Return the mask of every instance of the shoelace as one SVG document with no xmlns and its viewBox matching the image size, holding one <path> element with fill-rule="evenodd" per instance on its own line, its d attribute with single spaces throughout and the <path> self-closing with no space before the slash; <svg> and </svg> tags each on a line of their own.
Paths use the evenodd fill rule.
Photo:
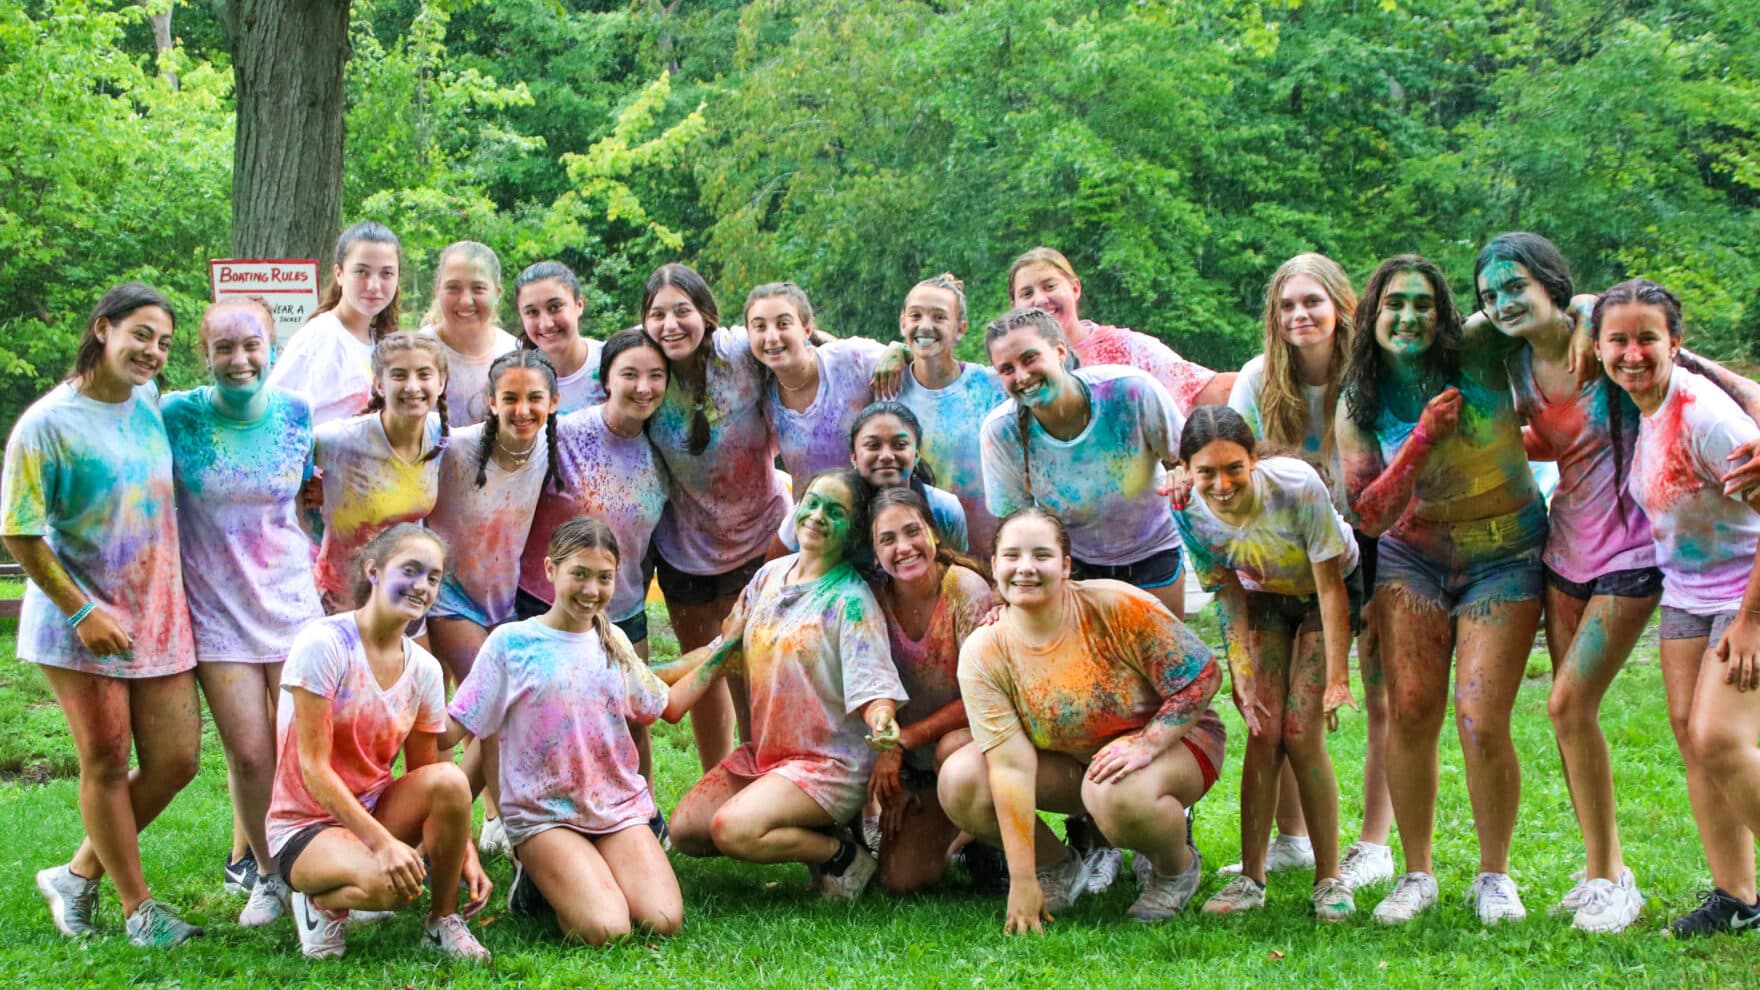
<svg viewBox="0 0 1760 990">
<path fill-rule="evenodd" d="M 1612 886 L 1586 885 L 1579 900 L 1578 909 L 1593 914 L 1608 905 L 1611 901 L 1616 888 Z"/>
<path fill-rule="evenodd" d="M 1416 908 L 1424 898 L 1421 881 L 1414 877 L 1401 877 L 1387 899 L 1401 906 Z"/>
<path fill-rule="evenodd" d="M 145 909 L 148 913 L 145 935 L 148 939 L 155 941 L 163 937 L 170 937 L 174 932 L 174 923 L 170 916 L 155 904 Z"/>
<path fill-rule="evenodd" d="M 1511 891 L 1507 882 L 1488 878 L 1480 883 L 1479 888 L 1480 894 L 1479 899 L 1483 902 L 1488 902 L 1493 906 L 1500 907 L 1506 907 L 1512 903 Z"/>
</svg>

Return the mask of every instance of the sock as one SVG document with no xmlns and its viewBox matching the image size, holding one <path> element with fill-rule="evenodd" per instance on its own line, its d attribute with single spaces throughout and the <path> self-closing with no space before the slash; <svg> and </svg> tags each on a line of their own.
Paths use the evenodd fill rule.
<svg viewBox="0 0 1760 990">
<path fill-rule="evenodd" d="M 822 873 L 829 876 L 842 876 L 849 866 L 853 863 L 856 853 L 856 846 L 850 841 L 842 840 L 836 853 L 818 867 Z"/>
</svg>

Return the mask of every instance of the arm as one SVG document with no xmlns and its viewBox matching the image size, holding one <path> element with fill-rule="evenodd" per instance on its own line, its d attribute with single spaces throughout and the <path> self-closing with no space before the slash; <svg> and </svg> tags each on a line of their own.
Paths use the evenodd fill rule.
<svg viewBox="0 0 1760 990">
<path fill-rule="evenodd" d="M 1724 681 L 1742 692 L 1760 689 L 1760 549 L 1755 558 L 1737 616 L 1718 643 L 1712 644 L 1711 653 L 1717 660 L 1725 664 Z M 1760 490 L 1750 489 L 1742 499 L 1753 511 L 1760 511 Z"/>
<path fill-rule="evenodd" d="M 1682 348 L 1676 354 L 1677 365 L 1708 379 L 1733 399 L 1749 418 L 1760 424 L 1760 385 L 1709 359 Z M 1753 490 L 1760 485 L 1760 437 L 1734 448 L 1729 455 L 1729 462 L 1742 462 L 1721 476 L 1725 494 Z"/>
<path fill-rule="evenodd" d="M 468 744 L 476 736 L 453 716 L 449 714 L 447 720 L 447 730 L 438 737 L 438 748 L 445 749 L 450 749 L 462 743 Z"/>
<path fill-rule="evenodd" d="M 1349 679 L 1349 655 L 1351 640 L 1348 593 L 1341 570 L 1340 557 L 1312 563 L 1312 567 L 1320 609 L 1327 676 L 1325 711 L 1330 714 L 1342 705 L 1351 702 Z"/>
<path fill-rule="evenodd" d="M 1454 432 L 1463 400 L 1458 390 L 1451 385 L 1427 403 L 1417 426 L 1385 469 L 1377 473 L 1374 469 L 1380 460 L 1378 452 L 1372 459 L 1364 455 L 1376 448 L 1375 440 L 1348 418 L 1342 402 L 1336 427 L 1341 460 L 1344 466 L 1351 510 L 1358 520 L 1358 528 L 1372 536 L 1380 536 L 1407 510 L 1414 495 L 1418 478 L 1436 443 Z"/>
<path fill-rule="evenodd" d="M 1557 461 L 1558 453 L 1543 436 L 1529 426 L 1524 425 L 1521 429 L 1523 444 L 1527 460 L 1532 461 Z"/>
<path fill-rule="evenodd" d="M 1009 888 L 1004 933 L 1042 933 L 1044 922 L 1054 920 L 1045 909 L 1043 895 L 1037 879 L 1037 859 L 1035 845 L 1037 751 L 1024 733 L 1016 732 L 985 753 L 990 788 L 1009 876 Z"/>
<path fill-rule="evenodd" d="M 0 538 L 9 554 L 20 564 L 30 581 L 36 585 L 64 615 L 70 618 L 92 601 L 74 582 L 41 535 L 7 535 Z M 83 646 L 96 657 L 126 655 L 132 648 L 131 639 L 103 605 L 94 602 L 95 606 L 73 629 Z"/>
<path fill-rule="evenodd" d="M 661 679 L 672 683 L 667 703 L 660 717 L 670 723 L 678 723 L 726 671 L 729 661 L 740 652 L 742 640 L 736 638 L 707 645 L 691 652 L 675 664 L 656 670 Z"/>
<path fill-rule="evenodd" d="M 908 347 L 901 342 L 895 341 L 886 345 L 885 353 L 876 364 L 870 380 L 870 385 L 874 400 L 894 399 L 901 391 L 904 371 L 911 359 Z"/>
<path fill-rule="evenodd" d="M 1221 609 L 1227 662 L 1230 672 L 1234 701 L 1252 735 L 1262 731 L 1264 717 L 1269 713 L 1257 697 L 1255 674 L 1249 649 L 1250 633 L 1246 617 L 1245 589 L 1231 572 L 1216 596 Z"/>
<path fill-rule="evenodd" d="M 1150 682 L 1162 703 L 1148 723 L 1138 730 L 1115 738 L 1094 755 L 1085 777 L 1096 784 L 1119 780 L 1148 765 L 1151 761 L 1177 744 L 1206 710 L 1221 684 L 1220 669 L 1208 647 L 1181 621 L 1162 610 L 1162 622 L 1145 624 L 1128 636 L 1135 641 L 1123 644 L 1128 663 Z"/>
<path fill-rule="evenodd" d="M 1214 375 L 1196 395 L 1192 407 L 1227 404 L 1238 376 L 1237 372 L 1219 372 Z"/>
</svg>

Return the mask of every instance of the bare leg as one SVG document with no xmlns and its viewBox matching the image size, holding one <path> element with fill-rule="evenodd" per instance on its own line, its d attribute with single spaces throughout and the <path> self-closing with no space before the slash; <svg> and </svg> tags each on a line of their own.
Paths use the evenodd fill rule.
<svg viewBox="0 0 1760 990">
<path fill-rule="evenodd" d="M 213 717 L 226 759 L 235 823 L 253 853 L 261 876 L 275 875 L 279 869 L 268 849 L 265 821 L 271 795 L 277 757 L 275 711 L 270 705 L 270 687 L 278 684 L 282 664 L 202 663 L 197 665 L 196 674 Z M 243 853 L 235 848 L 231 859 L 235 860 Z"/>
<path fill-rule="evenodd" d="M 1326 741 L 1324 710 L 1327 673 L 1324 645 L 1319 630 L 1303 632 L 1297 639 L 1288 677 L 1288 694 L 1283 703 L 1282 747 L 1287 756 L 1287 765 L 1295 770 L 1301 806 L 1313 828 L 1311 835 L 1316 880 L 1338 877 L 1338 787 Z"/>
<path fill-rule="evenodd" d="M 634 826 L 609 835 L 589 837 L 567 828 L 548 829 L 530 838 L 518 847 L 519 860 L 554 910 L 565 938 L 579 939 L 597 947 L 628 935 L 637 923 L 661 935 L 675 935 L 682 923 L 682 900 L 676 879 L 655 836 L 644 826 Z"/>
<path fill-rule="evenodd" d="M 734 728 L 738 722 L 731 694 L 724 678 L 709 690 L 691 711 L 690 716 L 701 765 L 706 773 L 717 765 L 734 749 Z M 702 604 L 677 604 L 667 600 L 668 615 L 679 641 L 681 654 L 710 643 L 720 632 L 720 624 L 737 601 L 737 597 L 728 597 Z"/>
<path fill-rule="evenodd" d="M 1519 601 L 1493 602 L 1486 609 L 1459 617 L 1455 695 L 1457 727 L 1463 751 L 1468 789 L 1479 839 L 1481 872 L 1507 873 L 1520 795 L 1520 767 L 1511 736 L 1510 718 L 1543 606 L 1537 598 Z"/>
<path fill-rule="evenodd" d="M 1174 616 L 1183 620 L 1185 615 L 1185 573 L 1183 569 L 1178 580 L 1159 587 L 1145 590 L 1168 608 Z"/>
<path fill-rule="evenodd" d="M 1104 835 L 1120 848 L 1131 848 L 1147 856 L 1158 874 L 1174 877 L 1191 867 L 1192 855 L 1185 826 L 1185 811 L 1204 794 L 1203 774 L 1190 749 L 1182 743 L 1174 743 L 1139 771 L 1098 784 L 1083 776 L 1081 780 L 1081 798 Z M 1263 855 L 1261 851 L 1258 876 L 1263 877 Z M 1275 794 L 1275 775 L 1269 775 L 1273 786 L 1268 793 Z M 1265 818 L 1268 826 L 1269 807 Z"/>
<path fill-rule="evenodd" d="M 813 867 L 832 858 L 840 849 L 840 841 L 816 830 L 836 823 L 831 816 L 793 782 L 773 773 L 758 778 L 724 803 L 713 817 L 710 827 L 714 844 L 726 856 L 747 862 L 762 863 L 799 862 Z"/>
<path fill-rule="evenodd" d="M 1001 832 L 990 789 L 988 766 L 983 753 L 975 743 L 967 745 L 950 755 L 942 765 L 938 777 L 938 799 L 951 821 L 976 840 L 998 849 L 1002 849 Z M 1038 760 L 1035 792 L 1038 809 L 1068 814 L 1083 813 L 1082 797 L 1083 765 L 1067 755 L 1040 751 Z M 1034 837 L 1035 862 L 1038 868 L 1054 867 L 1069 856 L 1069 849 L 1046 824 L 1035 816 Z M 1163 827 L 1176 829 L 1183 835 L 1183 811 L 1176 825 Z"/>
<path fill-rule="evenodd" d="M 1388 784 L 1386 758 L 1390 718 L 1381 646 L 1383 639 L 1379 617 L 1382 610 L 1372 596 L 1363 609 L 1363 630 L 1356 643 L 1366 719 L 1367 744 L 1363 774 L 1363 817 L 1358 839 L 1380 845 L 1388 845 L 1393 822 L 1393 808 Z"/>
<path fill-rule="evenodd" d="M 1445 610 L 1406 591 L 1402 585 L 1389 584 L 1378 591 L 1378 606 L 1387 613 L 1383 656 L 1390 715 L 1386 767 L 1392 808 L 1402 837 L 1406 872 L 1433 873 L 1433 828 L 1438 782 L 1438 741 L 1447 706 L 1450 661 L 1454 645 L 1453 622 Z"/>
<path fill-rule="evenodd" d="M 1256 688 L 1265 709 L 1260 731 L 1249 735 L 1243 757 L 1240 802 L 1241 874 L 1263 885 L 1266 881 L 1266 864 L 1270 829 L 1278 798 L 1280 771 L 1284 753 L 1285 705 L 1290 667 L 1292 641 L 1287 632 L 1253 628 L 1248 633 L 1248 648 L 1257 673 Z"/>
<path fill-rule="evenodd" d="M 1670 666 L 1676 667 L 1679 680 L 1686 681 L 1689 650 L 1696 666 L 1691 683 L 1681 685 L 1691 691 L 1686 742 L 1689 799 L 1714 883 L 1732 895 L 1752 904 L 1756 897 L 1754 835 L 1752 826 L 1760 823 L 1760 755 L 1755 752 L 1755 734 L 1746 734 L 1760 726 L 1760 699 L 1724 683 L 1725 664 L 1707 655 L 1708 639 L 1662 641 L 1672 722 L 1675 706 L 1676 678 L 1668 676 Z"/>
</svg>

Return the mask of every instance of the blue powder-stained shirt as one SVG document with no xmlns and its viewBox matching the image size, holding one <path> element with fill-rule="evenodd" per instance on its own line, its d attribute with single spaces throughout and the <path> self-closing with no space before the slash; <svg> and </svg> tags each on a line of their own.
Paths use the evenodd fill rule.
<svg viewBox="0 0 1760 990">
<path fill-rule="evenodd" d="M 918 382 L 907 366 L 898 400 L 917 416 L 923 431 L 918 455 L 934 472 L 937 486 L 955 494 L 963 508 L 970 552 L 986 560 L 992 554 L 998 521 L 985 504 L 980 427 L 988 413 L 1008 399 L 993 370 L 976 364 L 962 364 L 960 376 L 943 388 L 931 390 Z"/>
</svg>

